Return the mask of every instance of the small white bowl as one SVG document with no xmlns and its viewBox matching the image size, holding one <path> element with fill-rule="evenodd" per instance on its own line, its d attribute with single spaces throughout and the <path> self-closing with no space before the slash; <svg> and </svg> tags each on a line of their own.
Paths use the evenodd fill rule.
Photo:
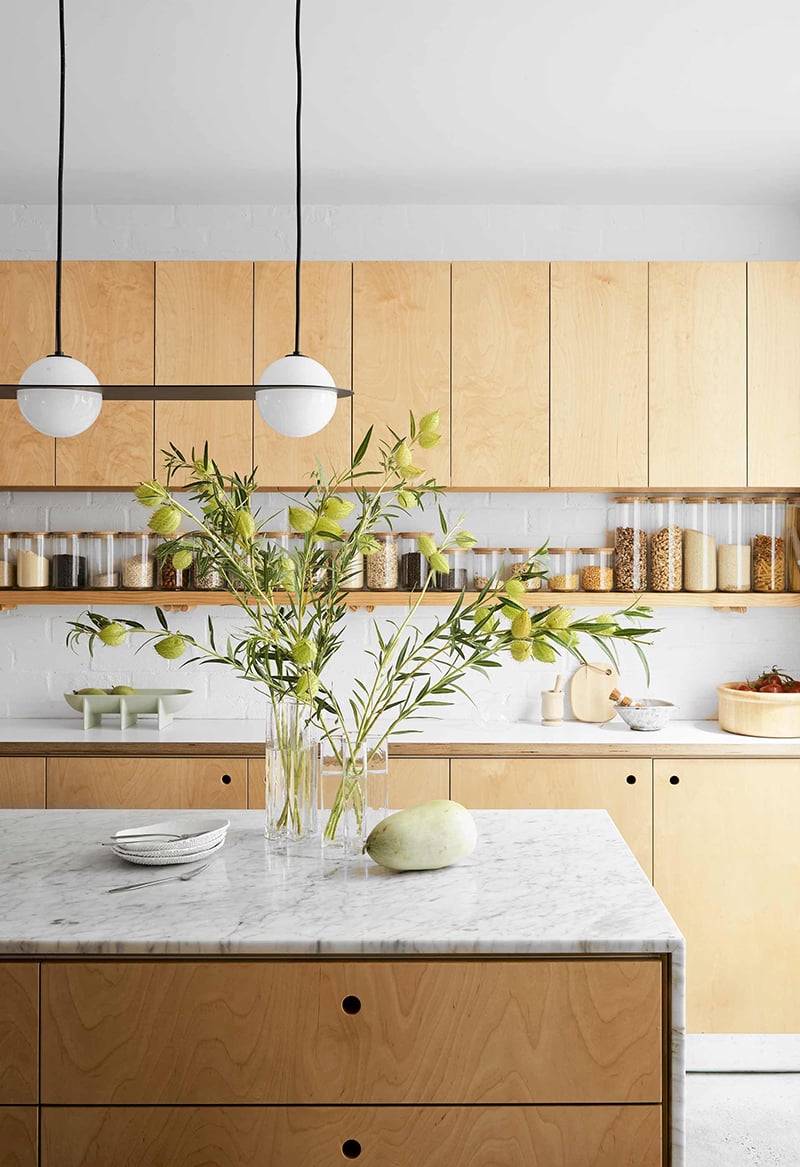
<svg viewBox="0 0 800 1167">
<path fill-rule="evenodd" d="M 616 705 L 617 712 L 631 729 L 638 731 L 656 731 L 662 729 L 668 722 L 675 708 L 671 702 L 653 699 L 643 699 L 633 705 L 627 706 Z"/>
</svg>

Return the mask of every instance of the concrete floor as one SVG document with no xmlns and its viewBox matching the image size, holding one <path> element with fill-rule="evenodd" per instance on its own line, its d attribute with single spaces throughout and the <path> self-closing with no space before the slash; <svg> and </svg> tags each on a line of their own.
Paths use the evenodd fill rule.
<svg viewBox="0 0 800 1167">
<path fill-rule="evenodd" d="M 800 1073 L 770 1074 L 692 1074 L 687 1075 L 687 1167 L 800 1167 Z"/>
</svg>

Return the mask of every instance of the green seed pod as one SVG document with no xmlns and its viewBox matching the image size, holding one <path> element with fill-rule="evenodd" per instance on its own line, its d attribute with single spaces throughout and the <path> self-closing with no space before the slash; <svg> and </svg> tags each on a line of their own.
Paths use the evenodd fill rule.
<svg viewBox="0 0 800 1167">
<path fill-rule="evenodd" d="M 237 537 L 241 542 L 246 543 L 251 542 L 255 536 L 256 526 L 253 515 L 249 511 L 241 510 L 236 512 L 234 523 L 234 527 Z"/>
<path fill-rule="evenodd" d="M 179 571 L 183 571 L 189 568 L 193 560 L 193 553 L 189 550 L 181 550 L 174 553 L 172 557 L 172 562 L 175 569 Z"/>
<path fill-rule="evenodd" d="M 424 431 L 419 436 L 419 446 L 423 449 L 429 449 L 435 447 L 441 439 L 441 434 Z"/>
<path fill-rule="evenodd" d="M 465 531 L 460 531 L 456 537 L 456 543 L 459 548 L 468 549 L 476 545 L 477 541 L 476 537 L 471 532 Z"/>
<path fill-rule="evenodd" d="M 180 525 L 182 516 L 178 508 L 172 505 L 165 505 L 156 510 L 149 521 L 148 525 L 151 530 L 158 534 L 165 535 L 169 535 L 174 533 Z"/>
<path fill-rule="evenodd" d="M 566 608 L 556 607 L 546 616 L 544 623 L 548 629 L 560 629 L 567 628 L 571 623 L 574 616 L 574 610 Z"/>
<path fill-rule="evenodd" d="M 557 654 L 553 647 L 541 641 L 534 641 L 532 644 L 532 654 L 536 660 L 545 663 L 554 663 L 557 659 Z"/>
<path fill-rule="evenodd" d="M 177 634 L 172 634 L 165 637 L 154 645 L 156 653 L 164 659 L 169 660 L 177 659 L 184 654 L 186 646 L 184 638 Z"/>
<path fill-rule="evenodd" d="M 150 508 L 154 508 L 162 502 L 166 495 L 165 489 L 156 480 L 151 480 L 140 483 L 134 491 L 135 498 L 143 505 Z"/>
<path fill-rule="evenodd" d="M 430 560 L 431 556 L 437 552 L 437 547 L 432 537 L 425 535 L 419 537 L 418 543 L 419 551 L 426 559 Z"/>
<path fill-rule="evenodd" d="M 397 503 L 404 509 L 409 509 L 416 504 L 416 496 L 413 492 L 402 489 L 397 494 Z"/>
<path fill-rule="evenodd" d="M 310 532 L 314 527 L 318 517 L 311 511 L 303 507 L 294 506 L 289 508 L 288 513 L 289 523 L 293 531 L 305 534 Z"/>
<path fill-rule="evenodd" d="M 445 555 L 437 551 L 429 557 L 430 568 L 439 573 L 449 573 L 450 569 L 449 563 Z"/>
<path fill-rule="evenodd" d="M 525 585 L 517 578 L 513 577 L 505 582 L 504 587 L 505 592 L 513 599 L 519 599 L 525 594 L 526 590 Z"/>
<path fill-rule="evenodd" d="M 531 633 L 532 624 L 530 614 L 526 611 L 516 613 L 511 624 L 511 633 L 515 640 L 527 640 Z"/>
<path fill-rule="evenodd" d="M 317 519 L 313 529 L 313 534 L 319 538 L 329 539 L 331 538 L 339 540 L 343 538 L 343 529 L 339 523 L 331 519 L 322 516 Z"/>
<path fill-rule="evenodd" d="M 354 509 L 354 502 L 336 497 L 331 497 L 326 499 L 323 505 L 323 513 L 326 518 L 335 521 L 343 519 L 349 516 Z"/>
<path fill-rule="evenodd" d="M 311 703 L 318 693 L 320 685 L 319 679 L 313 671 L 307 670 L 299 676 L 295 685 L 295 693 L 299 700 L 307 703 Z"/>
<path fill-rule="evenodd" d="M 413 465 L 408 465 L 403 470 L 404 477 L 408 479 L 413 479 L 419 477 L 424 473 L 423 469 Z"/>
<path fill-rule="evenodd" d="M 307 638 L 304 637 L 297 640 L 292 649 L 292 657 L 296 664 L 302 667 L 312 664 L 315 657 L 315 649 L 313 643 Z"/>
<path fill-rule="evenodd" d="M 612 625 L 616 625 L 615 617 L 609 613 L 603 613 L 598 615 L 595 619 L 595 624 Z"/>
<path fill-rule="evenodd" d="M 124 626 L 117 622 L 110 622 L 99 631 L 98 635 L 103 644 L 110 646 L 118 646 L 124 643 L 128 635 L 128 631 Z"/>
<path fill-rule="evenodd" d="M 357 548 L 362 554 L 367 556 L 375 553 L 380 550 L 380 543 L 370 535 L 363 535 L 358 541 Z"/>
<path fill-rule="evenodd" d="M 519 613 L 519 608 L 516 607 L 509 604 L 504 604 L 501 609 L 502 615 L 512 622 Z"/>
<path fill-rule="evenodd" d="M 557 629 L 553 631 L 555 636 L 561 644 L 568 648 L 574 647 L 578 642 L 578 635 L 568 629 Z"/>
<path fill-rule="evenodd" d="M 514 640 L 509 648 L 512 656 L 515 661 L 522 662 L 529 659 L 532 654 L 532 646 L 530 642 L 526 640 Z"/>
<path fill-rule="evenodd" d="M 440 422 L 440 410 L 435 410 L 422 417 L 419 421 L 418 428 L 421 433 L 428 433 L 438 430 Z"/>
<path fill-rule="evenodd" d="M 412 453 L 407 443 L 401 441 L 396 450 L 394 456 L 395 464 L 398 469 L 405 471 L 406 468 L 412 464 L 413 458 Z"/>
</svg>

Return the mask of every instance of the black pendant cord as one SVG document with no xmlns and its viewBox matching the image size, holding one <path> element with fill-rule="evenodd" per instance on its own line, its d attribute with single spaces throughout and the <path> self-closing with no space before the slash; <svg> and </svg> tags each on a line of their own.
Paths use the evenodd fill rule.
<svg viewBox="0 0 800 1167">
<path fill-rule="evenodd" d="M 65 120 L 65 79 L 66 65 L 64 0 L 59 0 L 60 36 L 60 107 L 57 204 L 57 246 L 55 292 L 55 350 L 54 356 L 63 356 L 62 343 L 61 310 L 62 292 L 62 249 L 63 227 L 63 187 Z"/>
<path fill-rule="evenodd" d="M 300 18 L 301 0 L 296 0 L 295 41 L 296 69 L 296 181 L 295 199 L 296 203 L 296 249 L 295 272 L 295 339 L 293 355 L 301 355 L 299 346 L 300 342 L 301 263 L 301 239 L 302 235 L 301 214 L 301 122 L 302 100 L 302 77 L 300 31 Z"/>
</svg>

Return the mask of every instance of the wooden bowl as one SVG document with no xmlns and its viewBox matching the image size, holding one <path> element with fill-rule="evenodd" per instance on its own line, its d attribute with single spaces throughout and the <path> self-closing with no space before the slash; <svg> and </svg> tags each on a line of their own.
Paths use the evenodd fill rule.
<svg viewBox="0 0 800 1167">
<path fill-rule="evenodd" d="M 788 737 L 800 737 L 800 693 L 762 693 L 738 689 L 733 686 L 745 682 L 726 682 L 717 686 L 719 701 L 719 723 L 721 728 L 728 732 L 749 736 L 783 738 Z"/>
</svg>

